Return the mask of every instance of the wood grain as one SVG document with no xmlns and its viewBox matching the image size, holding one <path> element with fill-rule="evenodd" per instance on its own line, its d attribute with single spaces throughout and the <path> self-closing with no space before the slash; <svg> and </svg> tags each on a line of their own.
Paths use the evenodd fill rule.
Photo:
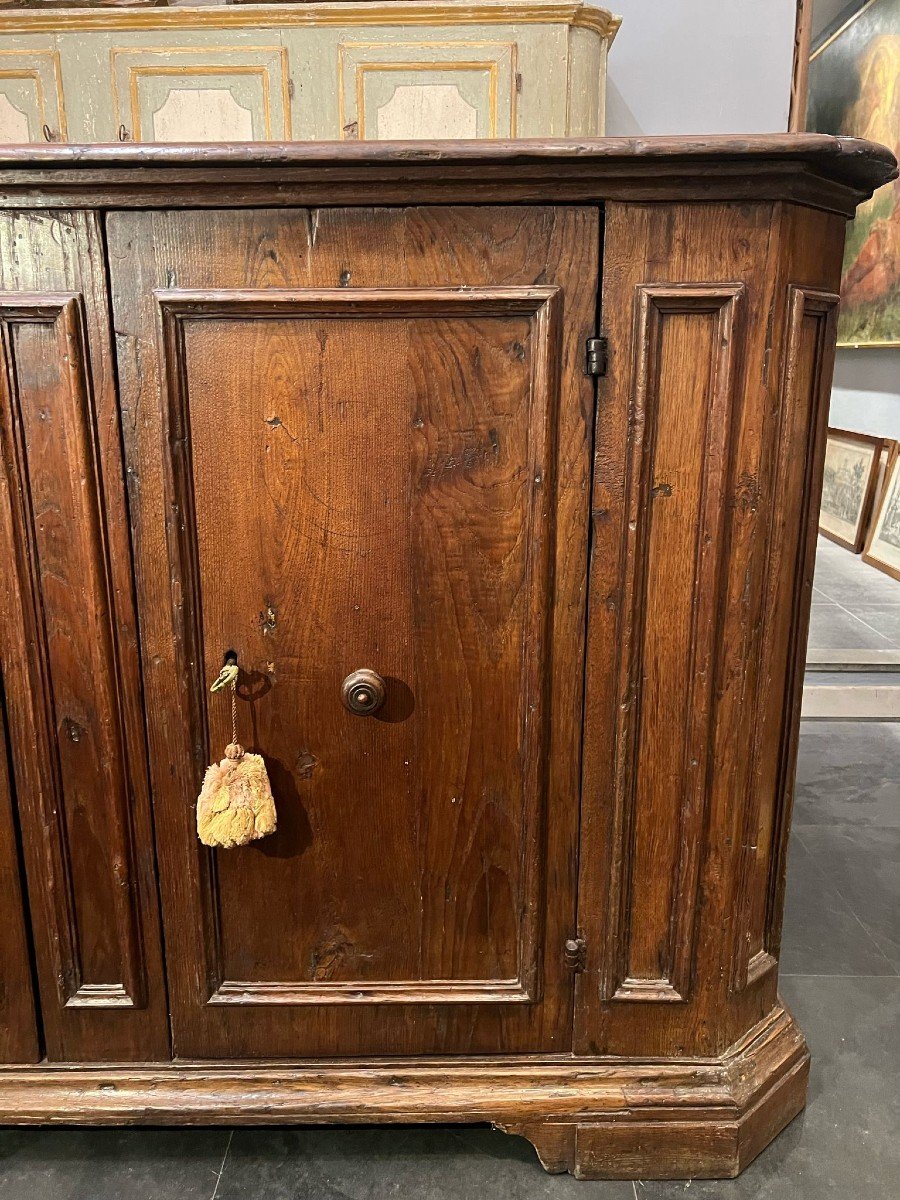
<svg viewBox="0 0 900 1200">
<path fill-rule="evenodd" d="M 168 1052 L 163 981 L 157 936 L 153 844 L 147 821 L 145 762 L 136 686 L 130 562 L 122 502 L 122 483 L 102 283 L 87 259 L 97 246 L 95 221 L 80 215 L 69 219 L 3 217 L 4 292 L 0 296 L 3 349 L 0 430 L 3 448 L 2 505 L 4 576 L 0 620 L 9 727 L 27 870 L 47 1053 L 50 1059 L 152 1058 Z M 101 365 L 92 376 L 90 343 Z M 33 290 L 50 285 L 80 290 Z"/>
<path fill-rule="evenodd" d="M 30 925 L 23 894 L 15 812 L 5 699 L 0 679 L 0 1062 L 21 1063 L 38 1061 L 41 1056 L 33 992 L 28 930 Z"/>
<path fill-rule="evenodd" d="M 814 134 L 734 137 L 543 139 L 418 142 L 259 143 L 180 146 L 143 144 L 0 148 L 0 206 L 44 208 L 66 206 L 146 207 L 313 206 L 338 203 L 371 204 L 530 202 L 595 203 L 600 200 L 673 201 L 690 199 L 743 201 L 786 200 L 852 216 L 856 205 L 897 174 L 896 160 L 888 149 L 861 140 Z"/>
<path fill-rule="evenodd" d="M 615 851 L 620 869 L 613 879 L 607 974 L 603 987 L 605 998 L 617 1000 L 687 1000 L 693 967 L 699 848 L 702 842 L 712 703 L 712 668 L 718 632 L 714 606 L 701 609 L 695 597 L 719 588 L 729 421 L 735 377 L 736 316 L 745 285 L 642 285 L 636 294 L 636 370 L 634 399 L 628 558 L 634 562 L 634 578 L 626 582 L 626 625 L 619 658 L 621 707 L 616 788 Z"/>
<path fill-rule="evenodd" d="M 547 1171 L 569 1171 L 581 1178 L 684 1177 L 691 1175 L 732 1176 L 740 1172 L 803 1105 L 809 1061 L 807 1048 L 793 1020 L 780 1006 L 718 1062 L 690 1059 L 663 1063 L 560 1056 L 353 1060 L 234 1065 L 192 1062 L 140 1067 L 0 1069 L 0 1116 L 26 1126 L 61 1120 L 68 1124 L 115 1125 L 149 1121 L 156 1125 L 228 1125 L 350 1123 L 488 1122 L 532 1140 Z"/>
<path fill-rule="evenodd" d="M 0 220 L 3 337 L 0 646 L 10 764 L 0 796 L 0 867 L 13 882 L 1 951 L 21 980 L 3 1053 L 24 1063 L 0 1069 L 0 1118 L 21 1123 L 487 1120 L 531 1138 L 545 1167 L 587 1177 L 734 1175 L 803 1107 L 809 1055 L 777 996 L 777 959 L 845 212 L 896 169 L 888 153 L 842 139 L 768 137 L 587 143 L 17 151 L 0 155 L 0 205 L 47 207 L 69 195 L 76 210 L 5 212 Z M 230 736 L 227 706 L 206 690 L 227 648 L 241 656 L 240 736 L 267 755 L 280 812 L 278 834 L 248 849 L 211 855 L 196 842 L 192 809 L 202 770 Z M 361 667 L 384 675 L 388 700 L 376 716 L 355 717 L 341 703 L 342 680 Z M 585 375 L 585 340 L 606 333 L 609 372 L 596 383 Z M 40 1014 L 27 995 L 29 938 L 34 947 Z M 20 830 L 28 896 L 15 894 L 17 826 Z M 163 972 L 156 881 L 166 934 Z"/>
<path fill-rule="evenodd" d="M 125 436 L 129 461 L 143 476 L 134 501 L 146 670 L 163 696 L 179 697 L 151 714 L 151 739 L 163 768 L 156 782 L 157 833 L 172 868 L 166 909 L 176 1046 L 182 1054 L 364 1053 L 509 1047 L 551 1049 L 569 1037 L 572 979 L 562 949 L 575 924 L 574 895 L 560 884 L 574 864 L 579 671 L 550 679 L 550 659 L 577 664 L 581 650 L 578 619 L 585 546 L 570 515 L 583 498 L 587 466 L 585 411 L 591 386 L 579 367 L 596 295 L 597 213 L 489 209 L 474 215 L 452 210 L 218 214 L 213 225 L 188 214 L 110 217 L 109 230 L 124 409 L 141 412 L 147 440 Z M 204 764 L 227 737 L 227 706 L 207 704 L 204 689 L 232 644 L 245 667 L 240 718 L 250 743 L 266 754 L 281 814 L 280 832 L 257 852 L 211 857 L 198 851 L 184 797 L 195 793 Z M 340 703 L 340 680 L 359 667 L 373 667 L 389 680 L 387 709 L 372 720 L 354 717 Z M 548 782 L 548 729 L 570 750 Z M 551 567 L 556 520 L 565 531 Z M 162 554 L 170 559 L 169 579 L 156 568 Z"/>
</svg>

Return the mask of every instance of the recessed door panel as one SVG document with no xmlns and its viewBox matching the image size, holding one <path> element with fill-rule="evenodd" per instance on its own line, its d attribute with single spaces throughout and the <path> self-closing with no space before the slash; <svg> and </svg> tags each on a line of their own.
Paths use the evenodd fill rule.
<svg viewBox="0 0 900 1200">
<path fill-rule="evenodd" d="M 6 213 L 0 221 L 0 499 L 0 654 L 9 755 L 8 794 L 21 837 L 44 1051 L 49 1061 L 156 1060 L 169 1056 L 169 1046 L 140 685 L 123 475 L 99 230 L 92 214 L 76 213 L 29 215 Z M 2 981 L 27 1009 L 30 982 L 20 969 Z M 12 822 L 6 834 L 6 873 L 17 870 Z"/>
<path fill-rule="evenodd" d="M 594 317 L 597 224 L 594 211 L 481 212 L 468 230 L 461 210 L 409 213 L 214 214 L 211 230 L 194 214 L 112 214 L 109 227 L 124 408 L 142 413 L 129 453 L 142 470 L 133 505 L 140 562 L 139 603 L 145 628 L 151 738 L 164 751 L 155 783 L 177 1052 L 184 1054 L 282 1055 L 563 1048 L 570 1030 L 572 981 L 562 947 L 575 922 L 572 868 L 578 794 L 551 771 L 551 720 L 576 757 L 579 671 L 556 679 L 553 662 L 577 663 L 581 631 L 553 616 L 561 600 L 577 616 L 585 547 L 572 554 L 573 528 L 556 533 L 561 498 L 571 518 L 572 486 L 586 473 L 586 382 L 576 352 Z M 205 765 L 230 739 L 230 705 L 207 689 L 229 647 L 239 655 L 238 721 L 241 740 L 266 758 L 279 815 L 278 833 L 247 848 L 210 853 L 196 843 L 192 806 Z M 353 714 L 342 699 L 342 681 L 364 667 L 384 680 L 384 705 L 372 716 Z M 373 277 L 372 239 L 381 240 L 381 280 Z"/>
</svg>

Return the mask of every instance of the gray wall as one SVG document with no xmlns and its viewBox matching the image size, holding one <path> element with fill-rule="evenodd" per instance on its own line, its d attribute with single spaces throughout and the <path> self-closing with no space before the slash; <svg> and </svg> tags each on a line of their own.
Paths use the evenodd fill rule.
<svg viewBox="0 0 900 1200">
<path fill-rule="evenodd" d="M 623 16 L 623 23 L 609 55 L 606 133 L 612 135 L 773 132 L 787 129 L 796 9 L 795 0 L 753 0 L 752 4 L 729 0 L 610 0 L 604 5 Z M 838 350 L 832 406 L 831 424 L 900 439 L 900 349 Z M 813 0 L 813 37 L 846 7 L 848 0 Z"/>
<path fill-rule="evenodd" d="M 611 135 L 775 132 L 787 129 L 796 9 L 794 0 L 752 0 L 752 4 L 731 0 L 609 0 L 604 5 L 623 17 L 623 23 L 609 54 L 606 132 Z"/>
</svg>

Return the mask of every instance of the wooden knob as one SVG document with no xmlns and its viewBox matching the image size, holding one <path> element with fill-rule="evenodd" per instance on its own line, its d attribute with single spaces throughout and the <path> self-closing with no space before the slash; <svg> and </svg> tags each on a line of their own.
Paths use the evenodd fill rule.
<svg viewBox="0 0 900 1200">
<path fill-rule="evenodd" d="M 386 689 L 384 679 L 374 670 L 363 668 L 353 672 L 345 678 L 341 686 L 341 699 L 347 709 L 357 715 L 370 715 L 378 711 L 384 702 Z"/>
</svg>

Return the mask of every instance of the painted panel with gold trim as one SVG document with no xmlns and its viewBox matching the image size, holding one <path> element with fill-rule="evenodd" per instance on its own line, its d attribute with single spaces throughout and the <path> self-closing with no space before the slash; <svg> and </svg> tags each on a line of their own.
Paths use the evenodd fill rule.
<svg viewBox="0 0 900 1200">
<path fill-rule="evenodd" d="M 179 142 L 286 140 L 291 139 L 288 58 L 281 44 L 253 46 L 225 45 L 205 47 L 192 46 L 113 47 L 110 53 L 115 122 L 121 138 L 138 141 Z"/>
<path fill-rule="evenodd" d="M 515 42 L 466 40 L 454 41 L 424 40 L 420 41 L 341 42 L 338 47 L 338 79 L 341 138 L 376 139 L 434 139 L 442 137 L 476 138 L 516 136 L 516 74 L 517 46 Z"/>
<path fill-rule="evenodd" d="M 0 143 L 7 144 L 66 141 L 67 137 L 66 121 L 58 50 L 51 41 L 40 48 L 9 47 L 0 44 Z"/>
</svg>

